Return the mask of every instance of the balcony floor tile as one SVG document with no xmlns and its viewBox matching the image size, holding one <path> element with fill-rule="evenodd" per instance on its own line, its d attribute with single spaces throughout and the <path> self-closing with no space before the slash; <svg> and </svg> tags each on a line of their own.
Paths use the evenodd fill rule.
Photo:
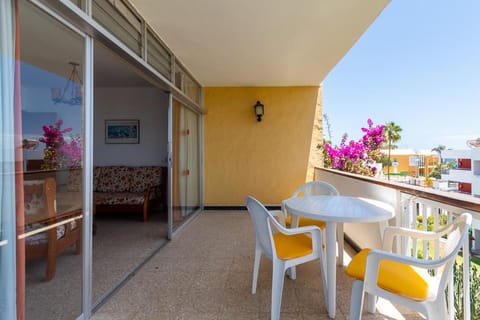
<svg viewBox="0 0 480 320">
<path fill-rule="evenodd" d="M 246 211 L 204 211 L 182 230 L 180 234 L 155 255 L 143 268 L 94 314 L 93 320 L 134 320 L 175 319 L 204 320 L 268 319 L 270 315 L 271 283 L 271 262 L 263 257 L 260 270 L 256 295 L 251 295 L 251 287 L 255 240 L 255 235 L 251 221 Z M 324 304 L 318 262 L 314 261 L 297 267 L 297 278 L 294 282 L 286 277 L 283 294 L 281 318 L 292 320 L 329 319 Z M 337 319 L 348 319 L 352 280 L 342 272 L 345 267 L 339 266 L 337 270 Z M 387 301 L 379 301 L 379 310 L 375 315 L 364 313 L 363 319 L 405 319 L 414 320 L 423 318 L 415 312 L 402 308 L 397 309 Z M 345 256 L 347 262 L 352 252 L 351 248 L 346 248 Z"/>
</svg>

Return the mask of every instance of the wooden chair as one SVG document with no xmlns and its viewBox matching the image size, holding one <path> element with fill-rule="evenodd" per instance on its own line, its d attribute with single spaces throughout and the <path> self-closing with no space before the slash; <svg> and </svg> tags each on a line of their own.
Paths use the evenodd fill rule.
<svg viewBox="0 0 480 320">
<path fill-rule="evenodd" d="M 56 182 L 54 178 L 47 178 L 43 180 L 28 180 L 24 182 L 25 232 L 30 235 L 25 238 L 25 250 L 26 260 L 30 260 L 47 258 L 46 279 L 48 281 L 54 277 L 56 268 L 56 257 L 70 247 L 75 245 L 75 254 L 80 254 L 82 250 L 82 218 L 61 224 L 58 224 L 82 213 L 78 209 L 58 216 L 55 208 L 56 196 Z M 40 229 L 45 229 L 45 231 L 34 233 Z"/>
</svg>

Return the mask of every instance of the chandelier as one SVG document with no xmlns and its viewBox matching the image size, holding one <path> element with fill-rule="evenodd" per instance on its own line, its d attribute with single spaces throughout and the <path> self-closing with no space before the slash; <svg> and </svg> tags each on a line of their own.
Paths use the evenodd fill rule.
<svg viewBox="0 0 480 320">
<path fill-rule="evenodd" d="M 82 102 L 82 86 L 83 84 L 79 76 L 77 68 L 80 64 L 73 62 L 68 62 L 72 67 L 72 71 L 67 81 L 63 90 L 63 92 L 61 88 L 51 88 L 51 97 L 54 104 L 59 104 L 59 103 L 71 105 L 80 105 Z"/>
</svg>

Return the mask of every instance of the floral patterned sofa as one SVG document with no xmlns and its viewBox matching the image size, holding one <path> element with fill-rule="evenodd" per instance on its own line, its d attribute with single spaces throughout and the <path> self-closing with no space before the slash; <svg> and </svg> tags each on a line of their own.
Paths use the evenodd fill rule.
<svg viewBox="0 0 480 320">
<path fill-rule="evenodd" d="M 143 221 L 147 221 L 149 212 L 150 205 L 153 200 L 160 200 L 162 205 L 165 205 L 164 200 L 164 189 L 166 185 L 166 176 L 167 172 L 166 167 L 156 166 L 96 166 L 93 173 L 94 187 L 93 185 L 95 209 L 96 212 L 105 211 L 115 212 L 122 211 L 140 210 L 143 214 Z"/>
</svg>

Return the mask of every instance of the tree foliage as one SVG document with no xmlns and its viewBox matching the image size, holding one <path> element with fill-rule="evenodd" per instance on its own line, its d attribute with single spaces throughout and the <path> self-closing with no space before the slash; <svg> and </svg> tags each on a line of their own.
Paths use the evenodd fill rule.
<svg viewBox="0 0 480 320">
<path fill-rule="evenodd" d="M 388 160 L 387 171 L 388 179 L 390 178 L 390 174 L 391 154 L 391 150 L 396 148 L 397 146 L 394 144 L 401 139 L 401 137 L 400 133 L 403 129 L 392 121 L 385 123 L 384 135 L 385 133 L 385 142 L 387 143 L 388 149 Z"/>
<path fill-rule="evenodd" d="M 375 175 L 376 171 L 375 163 L 380 161 L 381 157 L 381 146 L 385 139 L 384 132 L 384 126 L 380 125 L 374 126 L 373 121 L 368 118 L 368 128 L 360 128 L 364 133 L 363 137 L 357 141 L 351 140 L 347 142 L 348 137 L 345 133 L 339 145 L 334 147 L 329 143 L 324 143 L 323 147 L 324 161 L 325 167 L 329 167 L 344 171 L 372 176 Z"/>
</svg>

